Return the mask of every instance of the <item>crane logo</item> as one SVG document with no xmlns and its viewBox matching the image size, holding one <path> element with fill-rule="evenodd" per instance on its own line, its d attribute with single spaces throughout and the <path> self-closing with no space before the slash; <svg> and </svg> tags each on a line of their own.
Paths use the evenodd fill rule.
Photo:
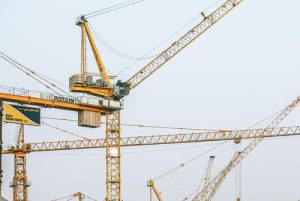
<svg viewBox="0 0 300 201">
<path fill-rule="evenodd" d="M 54 100 L 60 102 L 64 102 L 68 103 L 75 104 L 75 99 L 74 98 L 59 96 L 54 96 Z"/>
</svg>

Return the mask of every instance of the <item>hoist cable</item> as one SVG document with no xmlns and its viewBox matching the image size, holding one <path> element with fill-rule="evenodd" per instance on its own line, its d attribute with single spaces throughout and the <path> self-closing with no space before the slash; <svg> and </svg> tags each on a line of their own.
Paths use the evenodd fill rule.
<svg viewBox="0 0 300 201">
<path fill-rule="evenodd" d="M 210 9 L 214 7 L 219 3 L 223 2 L 223 0 L 218 0 L 216 1 L 209 6 L 205 9 L 204 10 L 204 11 L 208 11 Z"/>
<path fill-rule="evenodd" d="M 52 78 L 43 74 L 39 73 L 37 73 L 37 74 L 46 78 L 61 85 L 61 86 L 68 87 L 66 88 L 70 87 L 66 84 L 59 81 L 55 80 Z"/>
<path fill-rule="evenodd" d="M 110 12 L 133 5 L 144 1 L 145 0 L 140 0 L 136 1 L 129 1 L 122 3 L 112 6 L 89 13 L 84 15 L 85 19 L 91 18 L 96 16 L 104 14 Z"/>
<path fill-rule="evenodd" d="M 124 152 L 123 153 L 129 154 L 146 153 L 153 152 L 151 153 L 156 152 L 174 151 L 183 150 L 198 148 L 201 148 L 209 146 L 216 144 L 219 144 L 217 143 L 213 143 L 215 144 L 205 145 L 200 145 L 188 146 L 168 148 L 157 149 L 151 150 L 134 151 L 130 151 Z"/>
<path fill-rule="evenodd" d="M 145 58 L 147 55 L 151 53 L 162 45 L 178 33 L 182 30 L 189 25 L 199 17 L 202 15 L 197 14 L 197 15 L 181 27 L 175 32 L 168 37 L 152 49 L 144 54 L 141 58 Z M 125 67 L 120 71 L 115 75 L 117 75 L 121 74 L 131 68 L 141 60 L 138 60 L 130 64 Z M 216 1 L 205 9 L 203 10 L 206 11 L 210 9 L 216 5 L 217 3 L 221 1 L 222 0 L 217 0 L 219 1 Z"/>
<path fill-rule="evenodd" d="M 162 126 L 151 125 L 135 124 L 130 124 L 122 123 L 119 125 L 123 126 L 136 127 L 147 128 L 164 129 L 184 130 L 198 131 L 211 132 L 217 132 L 221 130 L 208 129 L 194 128 L 180 127 Z M 42 116 L 43 119 L 54 120 L 65 121 L 76 122 L 78 121 L 74 119 L 58 118 Z M 105 122 L 101 122 L 101 124 L 106 124 Z"/>
<path fill-rule="evenodd" d="M 203 174 L 202 179 L 200 185 L 198 185 L 198 187 L 191 193 L 186 196 L 184 200 L 188 200 L 188 198 L 189 198 L 193 195 L 200 191 L 202 185 L 201 185 L 203 181 L 204 176 Z M 228 146 L 224 149 L 220 151 L 215 155 L 218 156 L 219 159 L 221 155 L 222 156 L 223 155 L 234 145 L 230 144 L 232 145 Z M 204 187 L 203 185 L 202 190 Z"/>
<path fill-rule="evenodd" d="M 168 171 L 153 179 L 153 181 L 155 181 L 167 176 L 176 171 L 179 169 L 180 169 L 184 167 L 188 164 L 204 155 L 217 148 L 226 143 L 226 141 L 224 142 L 222 142 L 200 154 L 195 157 L 194 157 L 191 159 L 183 163 L 182 163 L 174 168 Z"/>
<path fill-rule="evenodd" d="M 145 57 L 161 46 L 168 41 L 177 34 L 194 21 L 201 15 L 198 14 L 190 20 L 185 24 L 182 26 L 175 32 L 165 39 L 160 43 L 150 50 L 143 55 L 141 56 L 144 57 Z M 115 75 L 117 75 L 121 74 L 131 68 L 141 60 L 138 60 L 130 64 L 125 67 L 120 71 Z"/>
<path fill-rule="evenodd" d="M 176 184 L 186 178 L 190 175 L 197 170 L 200 171 L 198 170 L 206 164 L 204 163 L 202 163 L 202 164 L 193 169 L 186 174 L 177 179 L 166 187 L 162 188 L 161 191 L 162 192 L 164 192 L 175 185 Z"/>
<path fill-rule="evenodd" d="M 62 96 L 59 92 L 56 91 L 46 84 L 42 82 L 34 77 L 32 75 L 21 68 L 12 61 L 9 59 L 1 55 L 2 54 L 4 54 L 0 52 L 0 57 L 2 58 L 11 64 L 15 67 L 22 71 L 23 72 L 27 75 L 29 76 L 44 86 L 55 93 Z"/>
<path fill-rule="evenodd" d="M 43 124 L 49 127 L 56 129 L 60 131 L 68 134 L 74 136 L 81 138 L 85 140 L 91 140 L 91 139 L 84 137 L 69 131 L 67 131 L 63 129 L 49 124 L 44 122 L 40 122 Z"/>
<path fill-rule="evenodd" d="M 65 199 L 72 197 L 74 198 L 74 195 L 70 195 L 72 196 L 68 196 L 64 197 L 51 200 L 52 201 L 57 201 Z"/>
<path fill-rule="evenodd" d="M 0 57 L 2 58 L 26 74 L 31 77 L 35 80 L 39 82 L 39 83 L 43 85 L 47 88 L 61 96 L 63 96 L 59 93 L 62 92 L 68 95 L 73 97 L 73 96 L 69 94 L 69 93 L 58 87 L 54 84 L 50 82 L 46 79 L 34 71 L 25 66 L 21 64 L 4 53 L 2 52 L 0 52 Z M 52 88 L 53 87 L 60 91 L 61 92 L 58 92 Z M 44 83 L 45 82 L 47 83 Z"/>
<path fill-rule="evenodd" d="M 145 57 L 146 56 L 155 50 L 166 42 L 189 25 L 199 17 L 202 16 L 198 14 L 189 21 L 181 27 L 175 32 L 168 37 L 159 44 L 149 51 L 145 53 L 142 57 Z M 137 62 L 134 62 L 125 67 L 124 69 L 117 73 L 117 75 L 118 75 L 126 71 L 132 67 L 134 67 L 132 66 L 139 62 L 140 61 L 135 61 Z M 220 0 L 218 1 L 217 1 L 213 4 L 204 10 L 205 11 L 211 8 L 212 7 L 220 1 L 222 1 Z"/>
<path fill-rule="evenodd" d="M 97 33 L 93 27 L 93 26 L 90 25 L 90 26 L 92 33 L 99 42 L 105 47 L 112 52 L 121 57 L 126 59 L 135 60 L 140 60 L 138 61 L 143 60 L 150 59 L 155 57 L 159 55 L 157 54 L 145 57 L 138 57 L 129 55 L 122 52 L 113 47 L 107 42 Z"/>
<path fill-rule="evenodd" d="M 71 198 L 66 201 L 70 201 L 74 199 L 75 198 L 77 197 L 75 196 Z"/>
<path fill-rule="evenodd" d="M 93 201 L 97 201 L 97 200 L 90 197 L 86 195 L 84 195 L 86 199 L 87 198 Z"/>
<path fill-rule="evenodd" d="M 190 171 L 185 175 L 176 180 L 172 183 L 170 184 L 166 187 L 165 187 L 161 190 L 162 192 L 167 190 L 176 184 L 180 181 L 184 179 L 192 173 L 195 172 L 195 171 L 201 169 L 199 168 L 205 165 L 205 163 L 202 163 L 202 164 L 194 169 L 193 169 Z M 219 155 L 221 152 L 221 155 L 231 148 L 233 146 L 231 145 L 228 146 L 224 149 L 218 152 L 216 155 Z M 192 192 L 194 193 L 199 190 L 199 186 L 195 192 Z M 203 180 L 204 175 L 202 178 Z M 202 183 L 202 180 L 201 181 Z M 201 186 L 200 187 L 201 189 Z"/>
<path fill-rule="evenodd" d="M 273 113 L 265 118 L 255 123 L 248 128 L 249 129 L 250 129 L 257 126 L 258 125 L 259 125 L 266 121 L 272 117 L 278 114 L 283 111 L 283 109 L 279 109 L 281 110 L 274 112 L 276 113 Z"/>
</svg>

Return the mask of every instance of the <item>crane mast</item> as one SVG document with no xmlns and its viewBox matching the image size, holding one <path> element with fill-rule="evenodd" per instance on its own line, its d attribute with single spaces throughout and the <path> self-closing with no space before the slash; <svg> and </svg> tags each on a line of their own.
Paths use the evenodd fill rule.
<svg viewBox="0 0 300 201">
<path fill-rule="evenodd" d="M 13 188 L 13 201 L 28 201 L 28 188 L 30 185 L 26 172 L 26 153 L 22 150 L 26 150 L 26 145 L 24 142 L 24 125 L 20 125 L 19 129 L 18 130 L 18 136 L 16 146 L 17 152 L 15 152 L 14 157 L 14 176 L 13 181 L 9 184 L 11 185 L 9 186 Z"/>
<path fill-rule="evenodd" d="M 214 177 L 204 190 L 202 191 L 197 195 L 195 197 L 192 201 L 208 201 L 212 200 L 213 196 L 216 194 L 217 190 L 230 172 L 230 171 L 234 169 L 239 162 L 243 160 L 254 148 L 262 142 L 264 138 L 263 135 L 259 136 L 255 139 L 245 148 L 240 152 L 237 152 L 222 171 Z M 270 129 L 274 128 L 286 118 L 291 111 L 292 111 L 299 105 L 300 101 L 300 96 L 299 96 L 278 115 L 266 128 L 266 130 L 262 133 L 269 133 L 268 129 Z M 204 196 L 204 191 L 210 191 L 209 195 L 206 200 Z"/>
<path fill-rule="evenodd" d="M 121 197 L 121 164 L 120 160 L 121 156 L 120 149 L 120 111 L 115 111 L 117 112 L 107 113 L 106 116 L 106 201 L 120 201 Z"/>
</svg>

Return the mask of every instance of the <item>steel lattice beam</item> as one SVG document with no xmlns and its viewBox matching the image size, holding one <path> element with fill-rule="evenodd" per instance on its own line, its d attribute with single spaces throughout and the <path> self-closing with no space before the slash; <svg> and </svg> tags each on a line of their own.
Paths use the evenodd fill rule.
<svg viewBox="0 0 300 201">
<path fill-rule="evenodd" d="M 281 123 L 290 113 L 292 111 L 300 104 L 300 96 L 299 96 L 280 113 L 267 127 L 266 129 L 263 129 L 262 133 L 255 139 L 245 148 L 240 152 L 236 153 L 224 169 L 212 179 L 210 183 L 198 194 L 196 195 L 192 201 L 211 201 L 214 196 L 226 177 L 236 166 L 238 164 L 253 150 L 262 142 L 265 137 L 263 136 L 269 135 L 272 129 L 273 129 Z M 206 199 L 205 192 L 210 192 L 208 197 Z"/>
<path fill-rule="evenodd" d="M 166 63 L 173 57 L 200 36 L 232 10 L 244 0 L 228 0 L 220 6 L 213 12 L 205 17 L 200 23 L 195 26 L 187 33 L 169 47 L 159 55 L 150 62 L 138 72 L 130 78 L 127 82 L 130 83 L 132 88 L 134 88 L 156 71 Z"/>
<path fill-rule="evenodd" d="M 266 129 L 256 129 L 246 130 L 228 131 L 212 132 L 194 133 L 162 135 L 145 136 L 129 137 L 125 137 L 120 139 L 120 146 L 124 147 L 131 146 L 145 146 L 152 145 L 175 144 L 186 143 L 209 142 L 215 141 L 234 140 L 240 140 L 254 139 L 259 137 L 270 138 L 277 137 L 296 136 L 300 135 L 300 126 L 294 126 L 292 127 L 282 127 Z M 85 149 L 106 148 L 105 139 L 92 139 L 90 140 L 59 141 L 53 142 L 48 142 L 28 143 L 25 148 L 27 152 L 40 152 L 47 151 L 70 150 Z M 3 154 L 13 154 L 16 150 L 14 148 L 3 150 Z"/>
<path fill-rule="evenodd" d="M 121 186 L 120 165 L 120 155 L 121 157 L 120 148 L 120 111 L 115 111 L 117 112 L 106 113 L 106 169 L 106 201 L 121 201 Z"/>
</svg>

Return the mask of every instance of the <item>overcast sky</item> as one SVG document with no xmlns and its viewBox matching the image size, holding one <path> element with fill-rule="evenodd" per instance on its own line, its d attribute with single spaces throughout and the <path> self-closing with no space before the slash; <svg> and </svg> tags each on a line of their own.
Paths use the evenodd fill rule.
<svg viewBox="0 0 300 201">
<path fill-rule="evenodd" d="M 300 73 L 299 62 L 300 43 L 299 12 L 300 4 L 298 0 L 277 1 L 271 0 L 245 0 L 242 4 L 147 80 L 131 92 L 125 100 L 125 107 L 122 113 L 122 123 L 216 129 L 245 129 L 286 106 L 299 95 Z M 70 76 L 79 72 L 80 64 L 80 28 L 74 24 L 77 16 L 123 2 L 115 0 L 70 1 L 0 0 L 0 50 L 25 65 L 66 85 Z M 94 30 L 114 49 L 131 56 L 140 57 L 166 39 L 170 38 L 149 55 L 155 55 L 171 44 L 194 25 L 201 20 L 200 16 L 191 23 L 187 23 L 212 5 L 216 1 L 208 0 L 186 0 L 182 1 L 166 0 L 146 0 L 139 4 L 92 18 L 89 21 Z M 49 200 L 70 195 L 79 191 L 101 201 L 105 198 L 105 157 L 104 150 L 84 150 L 80 151 L 66 151 L 28 154 L 27 173 L 32 184 L 29 189 L 29 200 L 34 201 Z M 245 159 L 242 165 L 242 201 L 295 201 L 300 199 L 300 182 L 299 137 L 266 140 Z M 126 148 L 122 149 L 122 200 L 127 201 L 149 200 L 149 190 L 146 185 L 148 179 L 156 177 L 213 147 L 216 143 L 195 144 Z M 185 197 L 196 190 L 201 181 L 209 155 L 216 154 L 214 173 L 223 168 L 234 152 L 233 142 L 228 142 L 208 154 L 204 155 L 183 169 L 156 182 L 165 200 L 181 201 Z M 0 85 L 44 91 L 48 90 L 4 61 L 0 59 L 1 79 Z M 34 142 L 77 139 L 47 126 L 33 127 L 26 126 L 25 130 L 27 142 Z M 135 61 L 120 57 L 98 41 L 96 42 L 104 63 L 110 74 L 116 74 Z M 43 119 L 41 120 L 87 137 L 105 137 L 104 128 L 96 129 L 78 128 L 76 122 L 65 122 Z M 13 155 L 3 157 L 3 195 L 12 201 L 12 189 L 8 187 L 13 175 Z M 213 200 L 226 201 L 234 200 L 235 192 L 234 172 L 232 172 L 222 186 Z M 188 132 L 172 130 L 122 127 L 122 136 L 126 136 Z M 77 113 L 50 109 L 42 109 L 42 116 L 76 119 Z M 15 144 L 16 125 L 5 125 L 3 129 L 5 146 Z M 126 80 L 149 60 L 143 60 L 117 76 L 121 79 Z M 280 126 L 299 125 L 300 110 L 296 109 Z M 88 68 L 90 72 L 98 72 L 89 49 Z M 184 28 L 174 35 L 180 29 L 187 24 Z"/>
</svg>

